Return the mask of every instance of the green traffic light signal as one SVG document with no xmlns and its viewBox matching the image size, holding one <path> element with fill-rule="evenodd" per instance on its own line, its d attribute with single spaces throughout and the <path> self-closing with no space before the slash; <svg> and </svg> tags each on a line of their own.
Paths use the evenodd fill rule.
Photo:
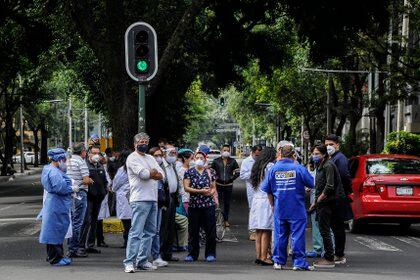
<svg viewBox="0 0 420 280">
<path fill-rule="evenodd" d="M 223 106 L 221 107 L 225 106 L 225 101 L 224 97 L 221 97 L 219 101 L 220 106 Z"/>
<path fill-rule="evenodd" d="M 136 68 L 138 72 L 143 73 L 147 72 L 149 67 L 149 65 L 148 61 L 144 60 L 139 60 L 136 65 Z"/>
</svg>

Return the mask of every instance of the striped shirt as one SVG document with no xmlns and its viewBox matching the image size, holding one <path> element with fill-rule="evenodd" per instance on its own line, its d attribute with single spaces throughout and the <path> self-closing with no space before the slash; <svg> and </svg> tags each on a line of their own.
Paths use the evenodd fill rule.
<svg viewBox="0 0 420 280">
<path fill-rule="evenodd" d="M 89 170 L 85 160 L 81 157 L 78 155 L 73 154 L 70 159 L 67 165 L 67 174 L 70 178 L 74 180 L 74 185 L 78 185 L 80 189 L 88 191 L 88 186 L 83 184 L 83 177 L 88 176 L 89 176 Z"/>
</svg>

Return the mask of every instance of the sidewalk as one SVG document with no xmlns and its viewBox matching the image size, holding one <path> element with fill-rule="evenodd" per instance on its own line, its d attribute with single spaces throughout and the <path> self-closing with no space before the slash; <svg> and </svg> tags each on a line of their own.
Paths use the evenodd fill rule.
<svg viewBox="0 0 420 280">
<path fill-rule="evenodd" d="M 0 176 L 0 183 L 11 181 L 17 178 L 19 178 L 32 175 L 39 174 L 42 172 L 43 166 L 40 165 L 39 167 L 32 167 L 28 170 L 25 170 L 23 173 L 19 172 L 18 172 L 13 175 L 5 176 Z"/>
</svg>

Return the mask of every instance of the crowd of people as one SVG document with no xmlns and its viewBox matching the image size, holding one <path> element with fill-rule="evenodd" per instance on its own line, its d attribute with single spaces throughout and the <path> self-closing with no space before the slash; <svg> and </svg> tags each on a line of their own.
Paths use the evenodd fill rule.
<svg viewBox="0 0 420 280">
<path fill-rule="evenodd" d="M 293 270 L 312 270 L 316 267 L 331 268 L 338 264 L 345 264 L 345 221 L 353 218 L 348 196 L 351 192 L 351 183 L 346 158 L 339 150 L 339 141 L 335 135 L 327 136 L 324 144 L 315 145 L 307 168 L 298 162 L 298 155 L 293 144 L 287 141 L 281 141 L 276 148 L 257 146 L 252 147 L 250 156 L 242 161 L 241 168 L 231 154 L 229 144 L 222 147 L 221 156 L 208 163 L 209 148 L 203 145 L 194 151 L 187 148 L 180 149 L 165 140 L 160 141 L 158 146 L 150 147 L 148 134 L 140 133 L 133 138 L 133 148 L 115 152 L 110 149 L 101 154 L 98 135 L 92 135 L 87 148 L 82 142 L 72 145 L 70 157 L 61 147 L 47 151 L 52 163 L 44 167 L 41 179 L 44 190 L 44 203 L 39 217 L 42 221 L 40 243 L 47 245 L 47 261 L 55 266 L 65 266 L 71 264 L 74 258 L 83 258 L 91 254 L 100 254 L 98 247 L 107 247 L 104 237 L 102 220 L 110 216 L 114 209 L 123 226 L 123 247 L 126 251 L 123 263 L 125 272 L 132 273 L 138 270 L 155 270 L 179 259 L 174 256 L 173 252 L 186 251 L 185 262 L 196 262 L 200 256 L 200 244 L 205 244 L 204 257 L 205 262 L 216 262 L 216 208 L 221 207 L 225 228 L 230 227 L 229 216 L 233 183 L 239 177 L 246 182 L 249 211 L 249 226 L 250 239 L 255 241 L 256 264 L 281 269 L 285 267 L 288 256 L 292 256 Z M 306 252 L 305 237 L 308 215 L 311 215 L 313 249 Z M 320 258 L 312 266 L 308 263 L 307 258 Z M 63 244 L 68 238 L 68 251 L 64 252 Z M 311 206 L 306 208 L 306 197 L 310 197 Z"/>
</svg>

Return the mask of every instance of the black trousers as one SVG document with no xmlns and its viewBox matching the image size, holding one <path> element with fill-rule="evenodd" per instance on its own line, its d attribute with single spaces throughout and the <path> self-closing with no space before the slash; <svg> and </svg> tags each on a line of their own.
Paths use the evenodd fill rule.
<svg viewBox="0 0 420 280">
<path fill-rule="evenodd" d="M 189 208 L 188 213 L 189 226 L 190 236 L 190 248 L 189 255 L 195 260 L 197 260 L 199 256 L 200 244 L 200 227 L 202 227 L 206 234 L 205 257 L 212 255 L 212 256 L 216 256 L 216 228 L 215 207 L 214 206 L 207 208 Z"/>
<path fill-rule="evenodd" d="M 223 211 L 223 217 L 225 221 L 229 221 L 230 205 L 232 196 L 233 186 L 223 186 L 217 185 L 218 198 L 219 200 L 220 205 L 223 205 L 222 213 Z"/>
<path fill-rule="evenodd" d="M 96 230 L 96 240 L 98 245 L 104 242 L 103 225 L 103 220 L 99 220 L 97 221 Z"/>
<path fill-rule="evenodd" d="M 172 194 L 168 197 L 170 197 L 169 205 L 166 209 L 162 208 L 162 218 L 160 232 L 160 250 L 162 259 L 167 260 L 172 258 L 172 247 L 176 234 L 176 229 L 175 218 L 177 203 L 178 199 L 177 199 L 176 195 Z"/>
<path fill-rule="evenodd" d="M 128 237 L 131 226 L 131 219 L 123 219 L 121 220 L 123 225 L 124 230 L 123 232 L 124 246 L 126 246 L 127 245 Z"/>
<path fill-rule="evenodd" d="M 51 264 L 55 264 L 59 262 L 64 256 L 63 244 L 55 245 L 51 244 L 47 244 L 47 261 Z"/>
<path fill-rule="evenodd" d="M 338 257 L 343 257 L 344 255 L 346 239 L 344 219 L 344 212 L 346 211 L 344 205 L 339 202 L 334 202 L 330 205 L 325 205 L 317 207 L 317 215 L 319 226 L 320 233 L 323 240 L 325 253 L 325 259 L 329 261 L 334 261 L 334 255 Z M 331 231 L 332 230 L 334 237 L 334 244 L 333 245 Z M 334 249 L 334 245 L 335 244 L 335 252 Z"/>
<path fill-rule="evenodd" d="M 95 244 L 96 231 L 97 225 L 97 221 L 103 198 L 101 199 L 96 198 L 90 199 L 88 197 L 88 203 L 85 217 L 81 231 L 79 243 L 79 248 L 83 249 L 88 248 L 93 248 Z"/>
</svg>

